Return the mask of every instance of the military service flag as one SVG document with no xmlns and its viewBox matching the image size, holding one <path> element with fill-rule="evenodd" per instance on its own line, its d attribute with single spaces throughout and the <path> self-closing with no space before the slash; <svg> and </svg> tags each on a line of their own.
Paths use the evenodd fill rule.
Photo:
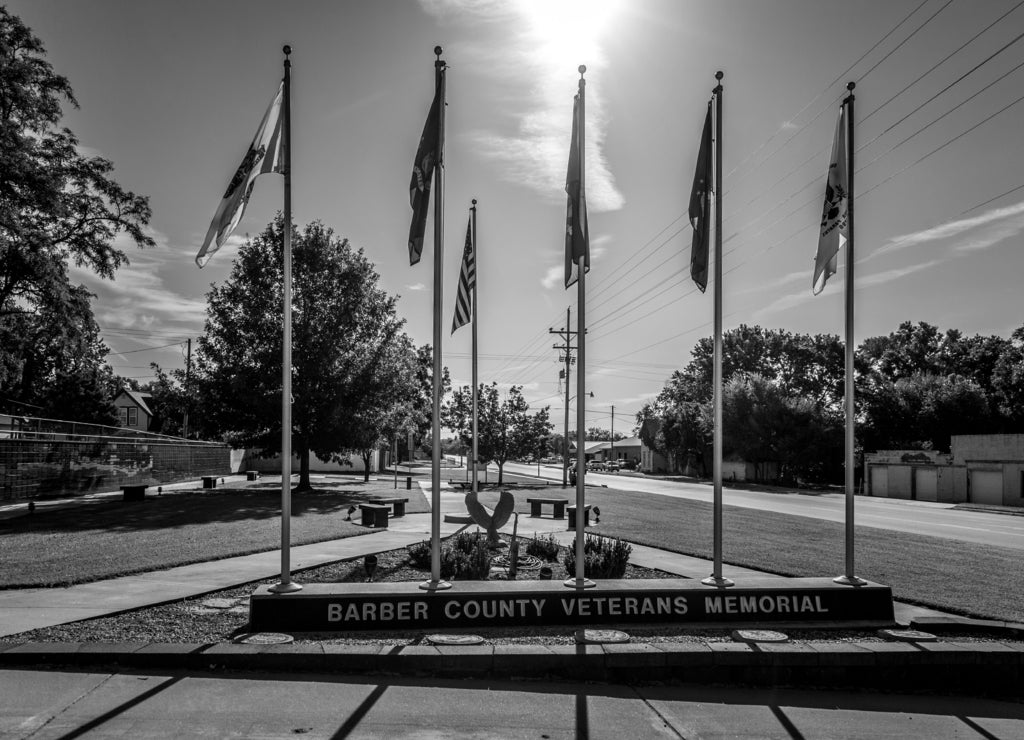
<svg viewBox="0 0 1024 740">
<path fill-rule="evenodd" d="M 702 293 L 706 290 L 708 279 L 710 224 L 711 216 L 711 196 L 713 188 L 712 135 L 712 118 L 711 103 L 709 103 L 700 143 L 696 167 L 691 192 L 688 213 L 693 231 L 691 251 L 691 277 Z"/>
<path fill-rule="evenodd" d="M 829 277 L 836 272 L 838 251 L 847 242 L 848 231 L 849 185 L 847 172 L 845 104 L 841 108 L 837 122 L 832 153 L 828 170 L 821 227 L 815 262 L 813 281 L 813 294 L 817 295 L 823 290 Z"/>
<path fill-rule="evenodd" d="M 584 257 L 584 269 L 589 273 L 589 237 L 585 193 L 583 178 L 584 157 L 580 145 L 580 95 L 574 97 L 572 133 L 565 189 L 567 193 L 567 208 L 565 242 L 565 287 L 568 288 L 578 280 L 578 263 L 580 257 Z"/>
<path fill-rule="evenodd" d="M 195 259 L 198 266 L 203 267 L 214 253 L 225 243 L 242 218 L 251 195 L 255 180 L 261 173 L 284 173 L 284 147 L 281 111 L 284 94 L 283 81 L 263 118 L 259 128 L 246 154 L 231 180 L 211 223 L 204 242 Z"/>
</svg>

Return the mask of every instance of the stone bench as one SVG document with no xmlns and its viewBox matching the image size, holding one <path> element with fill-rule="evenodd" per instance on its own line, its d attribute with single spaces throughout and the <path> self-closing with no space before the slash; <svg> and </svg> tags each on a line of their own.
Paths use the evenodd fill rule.
<svg viewBox="0 0 1024 740">
<path fill-rule="evenodd" d="M 246 481 L 255 481 L 259 479 L 260 475 L 259 471 L 253 470 L 246 470 Z"/>
<path fill-rule="evenodd" d="M 382 504 L 360 504 L 359 507 L 361 511 L 362 520 L 362 524 L 368 527 L 387 528 L 390 508 L 386 505 Z"/>
<path fill-rule="evenodd" d="M 202 476 L 202 487 L 205 489 L 212 489 L 216 488 L 218 477 L 216 476 Z"/>
<path fill-rule="evenodd" d="M 530 514 L 531 517 L 542 517 L 542 506 L 549 504 L 553 506 L 553 519 L 561 519 L 565 518 L 565 510 L 569 500 L 565 498 L 541 498 L 528 498 L 527 501 L 530 505 L 531 509 Z"/>
<path fill-rule="evenodd" d="M 123 501 L 139 501 L 144 500 L 147 485 L 122 485 L 120 487 L 123 493 Z"/>
<path fill-rule="evenodd" d="M 406 504 L 409 499 L 405 497 L 372 497 L 369 502 L 372 504 L 391 505 L 391 517 L 404 517 Z"/>
<path fill-rule="evenodd" d="M 577 507 L 575 504 L 567 507 L 568 513 L 568 529 L 572 530 L 576 528 L 576 521 Z M 592 506 L 588 504 L 584 508 L 584 528 L 590 525 L 589 516 Z"/>
</svg>

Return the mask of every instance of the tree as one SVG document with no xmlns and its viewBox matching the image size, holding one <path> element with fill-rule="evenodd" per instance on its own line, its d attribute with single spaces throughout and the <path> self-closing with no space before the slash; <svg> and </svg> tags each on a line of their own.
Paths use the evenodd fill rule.
<svg viewBox="0 0 1024 740">
<path fill-rule="evenodd" d="M 317 221 L 300 231 L 292 227 L 294 266 L 292 421 L 293 448 L 299 459 L 299 490 L 309 490 L 309 454 L 327 462 L 343 450 L 365 450 L 381 438 L 376 416 L 393 410 L 394 401 L 417 395 L 405 386 L 411 346 L 401 330 L 403 323 L 395 314 L 395 299 L 378 288 L 378 276 L 364 254 Z M 209 291 L 205 334 L 198 341 L 194 379 L 203 411 L 201 420 L 208 432 L 225 436 L 231 443 L 260 448 L 264 454 L 280 453 L 283 250 L 283 219 L 280 215 L 263 232 L 242 246 L 227 281 Z"/>
<path fill-rule="evenodd" d="M 502 484 L 504 464 L 509 460 L 537 453 L 543 446 L 553 425 L 549 421 L 549 406 L 529 415 L 529 405 L 523 397 L 521 386 L 512 386 L 504 399 L 500 398 L 496 382 L 489 386 L 481 384 L 478 391 L 477 408 L 477 423 L 478 435 L 477 450 L 479 461 L 485 464 L 492 461 L 498 465 L 499 471 L 498 484 Z M 468 385 L 454 391 L 451 401 L 445 405 L 442 411 L 442 423 L 457 433 L 468 446 L 472 447 L 472 390 Z"/>
<path fill-rule="evenodd" d="M 416 406 L 423 396 L 422 388 L 418 375 L 420 355 L 415 351 L 408 337 L 402 333 L 388 349 L 389 356 L 376 365 L 376 374 L 363 385 L 364 394 L 360 408 L 352 416 L 350 445 L 362 458 L 364 465 L 364 481 L 369 481 L 370 465 L 373 452 L 397 437 L 401 431 L 407 432 L 415 429 L 421 422 L 423 416 Z"/>
<path fill-rule="evenodd" d="M 960 434 L 991 433 L 1000 420 L 991 413 L 983 390 L 974 382 L 957 375 L 941 376 L 923 373 L 893 381 L 883 381 L 872 388 L 863 399 L 865 421 L 863 431 L 866 449 L 894 448 L 899 449 L 924 449 L 949 450 L 950 436 Z"/>
<path fill-rule="evenodd" d="M 186 411 L 190 406 L 182 382 L 184 374 L 180 371 L 166 372 L 156 363 L 150 364 L 156 378 L 141 386 L 139 390 L 150 393 L 151 397 L 148 404 L 153 415 L 150 426 L 151 432 L 173 436 L 184 436 L 184 419 Z"/>
<path fill-rule="evenodd" d="M 60 396 L 72 404 L 56 410 L 61 416 L 80 415 L 83 421 L 109 421 L 110 399 L 102 400 L 106 381 L 113 377 L 105 363 L 105 350 L 98 341 L 90 303 L 92 296 L 83 286 L 70 283 L 68 264 L 88 269 L 109 280 L 128 257 L 113 244 L 121 232 L 141 248 L 156 243 L 143 231 L 151 216 L 147 199 L 125 190 L 111 178 L 112 162 L 80 153 L 76 135 L 59 125 L 63 101 L 78 107 L 68 79 L 53 72 L 41 41 L 16 17 L 0 6 L 0 395 L 18 403 L 33 403 L 30 399 Z M 77 357 L 76 368 L 66 368 L 64 357 Z M 42 355 L 40 341 L 51 354 Z"/>
<path fill-rule="evenodd" d="M 755 375 L 733 377 L 723 388 L 723 442 L 728 451 L 755 465 L 756 479 L 765 479 L 765 463 L 778 463 L 779 477 L 784 482 L 796 482 L 800 478 L 822 481 L 830 470 L 828 462 L 842 457 L 843 428 L 839 418 L 825 412 L 810 399 L 790 394 L 780 382 L 768 380 Z"/>
</svg>

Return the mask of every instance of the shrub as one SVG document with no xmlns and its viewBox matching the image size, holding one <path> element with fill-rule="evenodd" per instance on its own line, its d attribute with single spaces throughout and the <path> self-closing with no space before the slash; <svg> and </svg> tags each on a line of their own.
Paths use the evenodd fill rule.
<svg viewBox="0 0 1024 740">
<path fill-rule="evenodd" d="M 445 579 L 462 580 L 487 580 L 490 572 L 491 558 L 485 538 L 480 537 L 475 533 L 461 533 L 444 544 L 441 553 L 440 576 Z"/>
<path fill-rule="evenodd" d="M 549 562 L 556 561 L 560 551 L 560 547 L 552 533 L 544 537 L 537 537 L 536 532 L 534 537 L 527 541 L 525 550 L 526 554 L 535 556 Z"/>
<path fill-rule="evenodd" d="M 407 550 L 409 555 L 410 562 L 413 567 L 420 569 L 429 569 L 431 564 L 431 545 L 430 541 L 424 541 L 419 543 L 408 546 Z"/>
<path fill-rule="evenodd" d="M 593 535 L 586 535 L 584 543 L 584 576 L 591 578 L 622 578 L 625 572 L 629 557 L 632 550 L 631 545 L 619 539 L 614 539 Z M 575 574 L 576 564 L 576 545 L 575 540 L 562 561 L 568 574 L 571 578 Z"/>
<path fill-rule="evenodd" d="M 481 546 L 486 547 L 486 543 L 480 536 L 480 532 L 464 532 L 457 533 L 454 537 L 449 539 L 448 545 L 453 548 L 458 550 L 466 555 L 470 555 Z"/>
</svg>

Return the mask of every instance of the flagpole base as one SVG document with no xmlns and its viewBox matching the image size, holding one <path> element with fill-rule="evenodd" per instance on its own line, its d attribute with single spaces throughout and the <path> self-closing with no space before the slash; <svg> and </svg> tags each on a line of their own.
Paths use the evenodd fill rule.
<svg viewBox="0 0 1024 740">
<path fill-rule="evenodd" d="M 422 582 L 417 587 L 422 590 L 432 591 L 436 591 L 449 589 L 453 586 L 451 583 L 443 580 L 431 580 Z"/>
<path fill-rule="evenodd" d="M 859 586 L 867 585 L 867 581 L 858 577 L 854 576 L 843 575 L 833 579 L 833 582 L 840 585 Z"/>
<path fill-rule="evenodd" d="M 735 582 L 730 579 L 720 576 L 711 575 L 711 576 L 701 580 L 701 584 L 718 588 L 725 588 L 735 586 Z"/>
<path fill-rule="evenodd" d="M 292 593 L 302 590 L 302 586 L 299 584 L 292 581 L 286 582 L 282 581 L 268 588 L 271 593 L 283 594 Z"/>
<path fill-rule="evenodd" d="M 563 583 L 564 586 L 570 588 L 576 588 L 581 589 L 592 588 L 596 586 L 596 582 L 586 578 L 579 579 L 575 578 L 568 578 Z"/>
</svg>

